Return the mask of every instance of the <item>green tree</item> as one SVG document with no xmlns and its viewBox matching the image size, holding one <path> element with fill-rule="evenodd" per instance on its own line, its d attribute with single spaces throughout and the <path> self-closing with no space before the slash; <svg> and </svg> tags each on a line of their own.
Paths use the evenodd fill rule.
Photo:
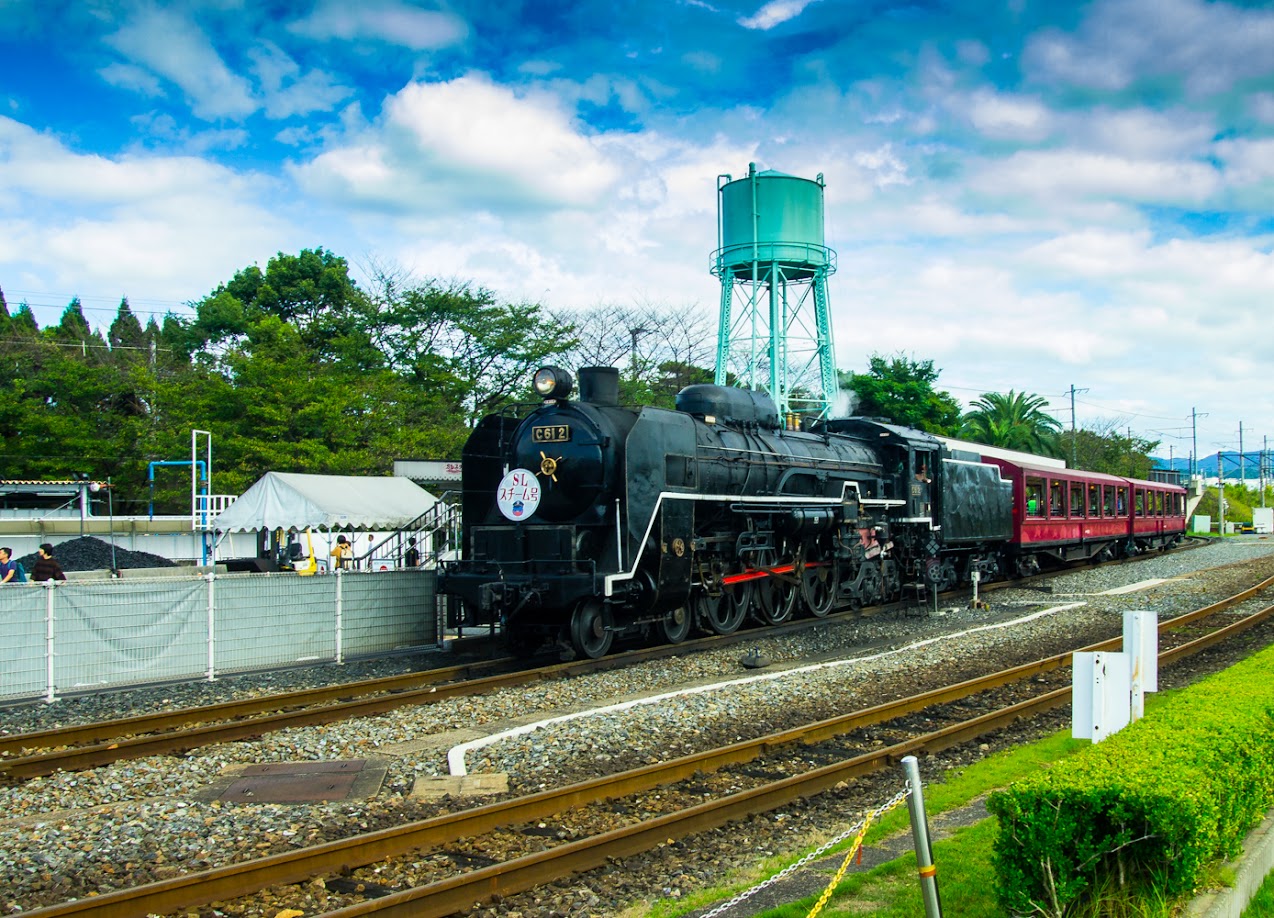
<svg viewBox="0 0 1274 918">
<path fill-rule="evenodd" d="M 1059 456 L 1080 469 L 1108 474 L 1146 479 L 1153 467 L 1152 453 L 1159 448 L 1160 442 L 1136 437 L 1122 428 L 1118 421 L 1100 421 L 1072 432 L 1067 430 L 1058 436 Z"/>
<path fill-rule="evenodd" d="M 387 365 L 402 375 L 406 381 L 425 387 L 468 423 L 509 403 L 530 398 L 528 384 L 535 369 L 568 351 L 576 343 L 571 328 L 564 328 L 536 303 L 508 303 L 500 301 L 492 291 L 466 283 L 432 280 L 416 282 L 402 274 L 379 270 L 367 300 L 365 335 L 383 352 Z"/>
<path fill-rule="evenodd" d="M 17 312 L 13 314 L 10 329 L 11 333 L 19 335 L 34 335 L 39 332 L 39 325 L 29 305 L 25 301 L 20 303 Z"/>
<path fill-rule="evenodd" d="M 985 393 L 972 403 L 970 411 L 964 415 L 961 436 L 974 442 L 1046 456 L 1058 456 L 1060 449 L 1058 434 L 1061 428 L 1060 422 L 1043 410 L 1048 403 L 1045 397 L 1010 390 L 1007 395 L 1000 393 Z"/>
<path fill-rule="evenodd" d="M 320 360 L 375 361 L 376 354 L 366 340 L 363 318 L 365 297 L 350 276 L 347 261 L 319 247 L 294 256 L 281 253 L 270 259 L 264 272 L 255 265 L 240 271 L 197 305 L 197 319 L 190 329 L 198 346 L 215 348 L 241 343 L 253 324 L 270 315 L 295 327 L 303 345 Z"/>
<path fill-rule="evenodd" d="M 869 360 L 868 373 L 840 373 L 841 388 L 852 393 L 854 399 L 851 414 L 872 417 L 882 417 L 896 424 L 912 427 L 939 435 L 947 435 L 958 429 L 960 418 L 959 403 L 948 393 L 934 388 L 940 372 L 931 361 L 916 361 L 899 354 L 888 359 L 874 353 Z"/>
<path fill-rule="evenodd" d="M 126 297 L 121 300 L 115 319 L 110 326 L 107 337 L 107 341 L 113 352 L 120 349 L 128 349 L 139 352 L 147 350 L 145 333 L 139 321 L 132 312 Z"/>
</svg>

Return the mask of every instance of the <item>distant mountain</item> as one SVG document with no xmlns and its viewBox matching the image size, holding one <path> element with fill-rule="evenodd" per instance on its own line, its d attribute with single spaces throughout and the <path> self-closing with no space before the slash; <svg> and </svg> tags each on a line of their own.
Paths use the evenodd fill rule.
<svg viewBox="0 0 1274 918">
<path fill-rule="evenodd" d="M 1260 452 L 1244 452 L 1242 465 L 1238 452 L 1223 452 L 1225 476 L 1227 479 L 1238 480 L 1242 469 L 1246 480 L 1259 480 L 1259 466 Z M 1171 464 L 1165 457 L 1151 457 L 1155 468 L 1172 469 L 1187 474 L 1191 471 L 1189 458 L 1173 457 Z M 1217 477 L 1218 453 L 1199 459 L 1197 473 L 1205 477 Z"/>
</svg>

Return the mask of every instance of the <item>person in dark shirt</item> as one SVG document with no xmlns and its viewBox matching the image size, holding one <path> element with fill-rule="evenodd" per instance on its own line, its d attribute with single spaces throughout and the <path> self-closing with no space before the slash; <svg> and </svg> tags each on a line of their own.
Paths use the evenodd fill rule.
<svg viewBox="0 0 1274 918">
<path fill-rule="evenodd" d="M 409 537 L 408 542 L 408 547 L 404 555 L 404 565 L 408 568 L 414 568 L 419 566 L 420 562 L 420 552 L 417 546 L 417 539 L 414 537 Z"/>
<path fill-rule="evenodd" d="M 67 578 L 60 565 L 53 557 L 53 544 L 45 543 L 40 545 L 37 553 L 38 557 L 31 574 L 31 581 L 42 582 L 52 580 L 58 580 L 65 581 Z"/>
<path fill-rule="evenodd" d="M 12 560 L 12 550 L 7 547 L 0 547 L 0 583 L 15 583 L 19 582 L 17 570 L 18 564 Z"/>
</svg>

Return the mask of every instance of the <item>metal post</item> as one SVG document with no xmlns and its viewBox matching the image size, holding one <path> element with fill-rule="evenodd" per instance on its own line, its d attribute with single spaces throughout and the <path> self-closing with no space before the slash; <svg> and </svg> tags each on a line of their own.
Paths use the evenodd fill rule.
<svg viewBox="0 0 1274 918">
<path fill-rule="evenodd" d="M 46 591 L 46 703 L 56 702 L 55 683 L 55 670 L 54 661 L 55 657 L 54 640 L 54 581 L 50 580 L 42 584 Z"/>
<path fill-rule="evenodd" d="M 1225 503 L 1224 490 L 1223 451 L 1218 450 L 1217 459 L 1218 483 L 1218 537 L 1224 537 L 1224 521 L 1225 517 L 1224 510 Z"/>
<path fill-rule="evenodd" d="M 917 758 L 913 756 L 905 756 L 902 761 L 906 778 L 911 790 L 908 800 L 914 845 L 926 918 L 941 918 L 941 907 L 936 877 L 936 866 L 933 862 Z"/>
<path fill-rule="evenodd" d="M 343 572 L 339 567 L 336 571 L 335 614 L 335 663 L 343 665 Z"/>
<path fill-rule="evenodd" d="M 215 681 L 215 574 L 209 572 L 203 576 L 207 583 L 207 681 L 211 682 Z"/>
</svg>

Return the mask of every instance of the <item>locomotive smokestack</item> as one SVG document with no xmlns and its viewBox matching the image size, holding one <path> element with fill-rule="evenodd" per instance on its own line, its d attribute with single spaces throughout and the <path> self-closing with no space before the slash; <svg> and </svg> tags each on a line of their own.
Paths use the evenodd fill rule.
<svg viewBox="0 0 1274 918">
<path fill-rule="evenodd" d="M 619 370 L 612 367 L 584 367 L 579 369 L 579 400 L 602 406 L 619 406 Z"/>
</svg>

